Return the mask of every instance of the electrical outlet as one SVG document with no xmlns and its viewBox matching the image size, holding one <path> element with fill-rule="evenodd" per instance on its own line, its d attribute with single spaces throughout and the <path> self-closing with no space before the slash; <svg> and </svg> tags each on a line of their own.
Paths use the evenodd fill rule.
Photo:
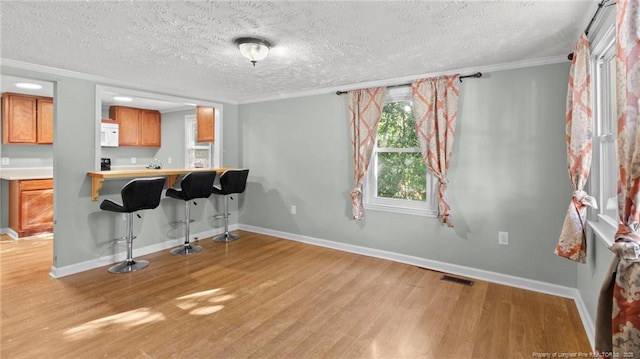
<svg viewBox="0 0 640 359">
<path fill-rule="evenodd" d="M 295 214 L 294 215 L 297 213 L 297 209 L 295 205 L 292 205 L 291 208 L 291 214 Z"/>
<path fill-rule="evenodd" d="M 131 164 L 136 164 L 137 160 L 136 157 L 131 157 Z"/>
<path fill-rule="evenodd" d="M 168 159 L 167 163 L 170 164 L 172 163 L 172 158 L 170 157 L 168 157 Z"/>
<path fill-rule="evenodd" d="M 501 245 L 507 245 L 509 244 L 508 233 L 509 232 L 498 232 L 498 243 Z"/>
<path fill-rule="evenodd" d="M 8 165 L 10 164 L 10 160 L 9 157 L 2 157 L 1 160 L 1 164 L 4 165 Z"/>
</svg>

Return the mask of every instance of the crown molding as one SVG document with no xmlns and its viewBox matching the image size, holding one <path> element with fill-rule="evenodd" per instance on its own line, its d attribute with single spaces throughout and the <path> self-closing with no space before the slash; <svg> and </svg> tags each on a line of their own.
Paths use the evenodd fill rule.
<svg viewBox="0 0 640 359">
<path fill-rule="evenodd" d="M 475 67 L 462 68 L 455 70 L 436 72 L 398 78 L 373 81 L 319 89 L 281 94 L 258 98 L 243 100 L 239 100 L 237 104 L 245 104 L 287 99 L 292 98 L 319 95 L 324 95 L 338 91 L 346 91 L 365 88 L 387 86 L 392 86 L 407 83 L 415 80 L 424 78 L 455 74 L 468 74 L 478 72 L 487 73 L 500 71 L 541 66 L 560 63 L 564 62 L 568 62 L 566 56 L 552 56 L 514 62 Z"/>
<path fill-rule="evenodd" d="M 174 96 L 191 99 L 196 101 L 215 102 L 237 105 L 239 101 L 230 99 L 216 99 L 214 100 L 194 97 L 189 94 L 177 94 L 175 90 L 148 86 L 135 82 L 119 80 L 75 71 L 46 66 L 8 59 L 0 58 L 0 66 L 5 66 L 25 70 L 43 73 L 50 75 L 62 76 L 77 79 L 94 82 L 98 84 L 135 90 L 170 96 Z"/>
<path fill-rule="evenodd" d="M 339 86 L 273 95 L 242 100 L 224 99 L 218 99 L 214 101 L 236 105 L 271 101 L 318 95 L 324 95 L 338 91 L 345 91 L 363 88 L 398 85 L 423 78 L 454 74 L 463 74 L 479 72 L 486 73 L 554 64 L 568 61 L 566 56 L 552 56 L 514 62 L 475 67 L 462 68 L 448 71 L 427 73 L 412 76 L 350 84 Z M 183 95 L 179 95 L 168 89 L 161 89 L 142 86 L 138 83 L 116 80 L 104 77 L 68 70 L 34 64 L 13 60 L 0 58 L 0 65 L 49 74 L 68 77 L 90 81 L 106 85 L 157 93 L 161 93 L 173 96 L 186 97 Z M 193 98 L 197 100 L 211 102 L 212 100 Z"/>
</svg>

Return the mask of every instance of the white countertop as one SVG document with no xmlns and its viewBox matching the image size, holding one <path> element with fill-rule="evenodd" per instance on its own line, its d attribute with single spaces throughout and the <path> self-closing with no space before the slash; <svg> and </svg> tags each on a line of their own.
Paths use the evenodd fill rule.
<svg viewBox="0 0 640 359">
<path fill-rule="evenodd" d="M 40 168 L 0 168 L 0 179 L 9 180 L 18 180 L 41 179 L 48 179 L 53 178 L 53 169 L 50 167 L 44 167 Z"/>
</svg>

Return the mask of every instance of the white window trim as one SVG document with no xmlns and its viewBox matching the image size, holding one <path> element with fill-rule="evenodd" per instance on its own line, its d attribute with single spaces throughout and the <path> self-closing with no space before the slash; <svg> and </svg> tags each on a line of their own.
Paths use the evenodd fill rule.
<svg viewBox="0 0 640 359">
<path fill-rule="evenodd" d="M 436 182 L 433 175 L 427 170 L 426 179 L 426 191 L 427 201 L 420 201 L 377 197 L 376 193 L 377 185 L 377 152 L 416 153 L 420 153 L 420 148 L 378 148 L 374 148 L 369 169 L 365 178 L 363 189 L 363 207 L 367 210 L 373 210 L 430 217 L 437 217 Z M 385 102 L 411 101 L 411 87 L 400 87 L 389 90 Z"/>
<path fill-rule="evenodd" d="M 603 164 L 605 159 L 601 146 L 602 141 L 610 141 L 616 138 L 616 133 L 603 134 L 603 121 L 600 120 L 608 106 L 617 104 L 604 104 L 599 101 L 604 97 L 611 98 L 601 92 L 610 90 L 599 85 L 599 81 L 601 70 L 600 66 L 603 60 L 615 54 L 615 12 L 611 12 L 604 15 L 591 42 L 591 63 L 594 124 L 593 148 L 594 152 L 591 175 L 589 181 L 589 191 L 598 201 L 599 210 L 591 209 L 592 216 L 588 223 L 598 238 L 608 246 L 613 243 L 613 235 L 617 230 L 617 219 L 604 214 L 607 198 L 604 198 L 605 188 L 604 180 L 605 176 L 602 172 Z"/>
</svg>

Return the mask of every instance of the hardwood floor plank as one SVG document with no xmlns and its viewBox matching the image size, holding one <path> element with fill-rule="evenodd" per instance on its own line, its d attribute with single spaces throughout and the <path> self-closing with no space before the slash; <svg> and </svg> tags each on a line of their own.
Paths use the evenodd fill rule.
<svg viewBox="0 0 640 359">
<path fill-rule="evenodd" d="M 240 240 L 220 244 L 209 239 L 198 240 L 204 251 L 192 256 L 174 256 L 165 251 L 140 257 L 150 261 L 150 266 L 138 272 L 116 275 L 107 272 L 105 267 L 57 279 L 50 278 L 52 248 L 51 239 L 12 240 L 0 235 L 0 358 L 11 358 L 246 358 L 530 358 L 533 352 L 590 352 L 590 347 L 573 300 L 477 281 L 471 287 L 439 280 L 443 273 L 402 264 L 242 231 Z"/>
</svg>

